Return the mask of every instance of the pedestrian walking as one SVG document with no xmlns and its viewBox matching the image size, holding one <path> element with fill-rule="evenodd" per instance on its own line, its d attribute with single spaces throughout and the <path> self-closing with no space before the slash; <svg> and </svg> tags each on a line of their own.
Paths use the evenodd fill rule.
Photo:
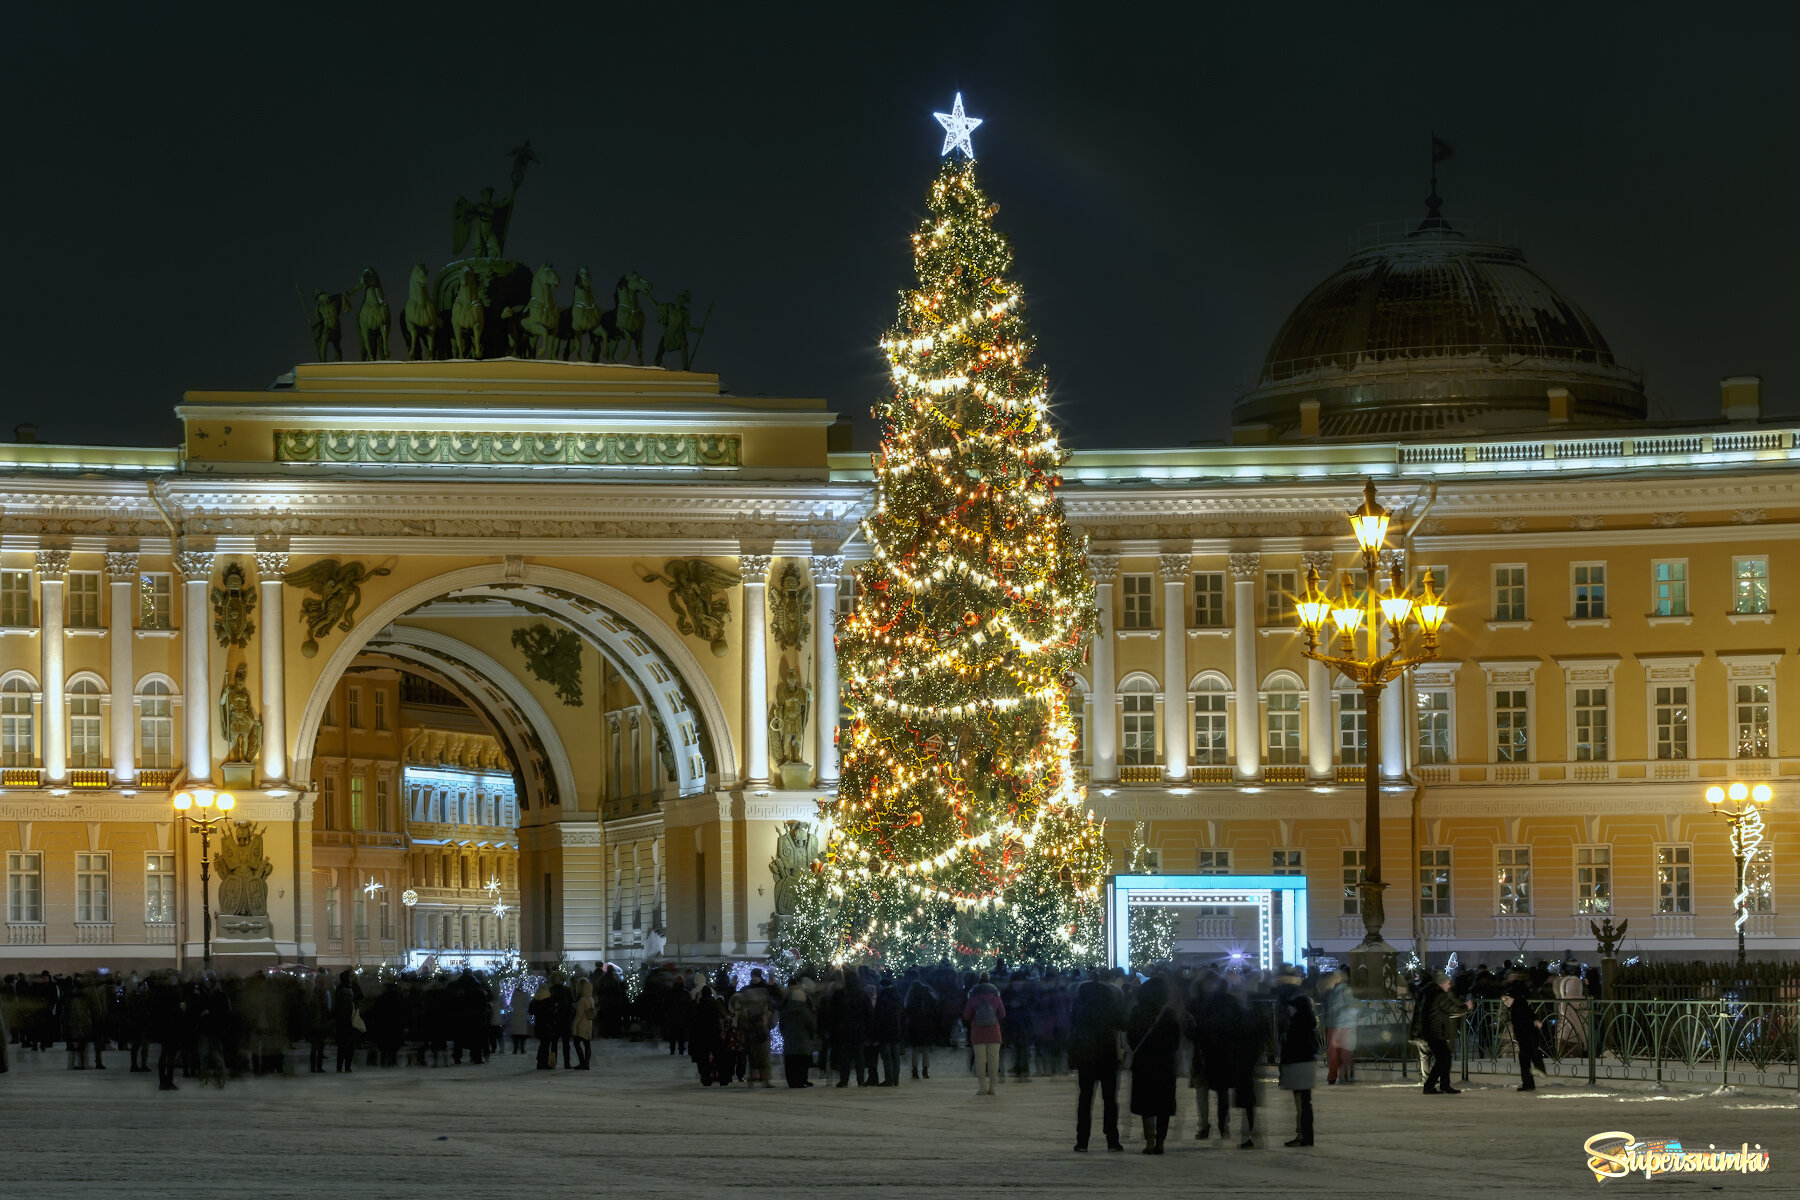
<svg viewBox="0 0 1800 1200">
<path fill-rule="evenodd" d="M 1131 1092 L 1130 1111 L 1141 1118 L 1145 1142 L 1144 1154 L 1163 1154 L 1170 1122 L 1176 1111 L 1176 1059 L 1181 1037 L 1181 1022 L 1170 1002 L 1171 990 L 1167 979 L 1159 975 L 1146 981 L 1139 990 L 1130 1017 L 1127 1035 L 1130 1045 Z"/>
<path fill-rule="evenodd" d="M 1333 972 L 1325 978 L 1320 1008 L 1325 1037 L 1328 1085 L 1353 1082 L 1358 1004 L 1343 972 Z"/>
<path fill-rule="evenodd" d="M 591 1070 L 591 1043 L 594 1035 L 596 1006 L 592 981 L 585 978 L 580 980 L 576 992 L 574 1012 L 572 1020 L 572 1039 L 577 1058 L 577 1070 Z"/>
<path fill-rule="evenodd" d="M 1123 1151 L 1118 1122 L 1119 1037 L 1126 1029 L 1123 997 L 1097 970 L 1076 989 L 1070 1016 L 1069 1060 L 1077 1073 L 1079 1090 L 1074 1151 L 1086 1152 L 1091 1134 L 1093 1095 L 1098 1089 L 1102 1106 L 1102 1127 L 1108 1151 Z"/>
<path fill-rule="evenodd" d="M 1426 988 L 1420 1002 L 1424 1010 L 1422 1032 L 1429 1049 L 1431 1064 L 1423 1089 L 1424 1094 L 1459 1094 L 1460 1090 L 1453 1087 L 1450 1082 L 1451 1040 L 1456 1037 L 1461 1022 L 1473 1006 L 1472 1000 L 1459 1000 L 1451 994 L 1452 979 L 1440 970 L 1434 977 L 1435 987 Z"/>
<path fill-rule="evenodd" d="M 964 1006 L 962 1018 L 969 1031 L 970 1045 L 973 1052 L 978 1095 L 994 1096 L 999 1073 L 1003 1023 L 1006 1015 L 1006 1008 L 999 991 L 992 983 L 989 973 L 982 971 Z"/>
<path fill-rule="evenodd" d="M 1509 1016 L 1517 1051 L 1521 1080 L 1516 1090 L 1524 1091 L 1537 1090 L 1532 1070 L 1534 1062 L 1539 1070 L 1548 1074 L 1542 1060 L 1540 1032 L 1542 1023 L 1531 1000 L 1529 984 L 1523 971 L 1515 970 L 1509 972 L 1502 991 L 1501 1001 Z"/>
<path fill-rule="evenodd" d="M 1312 1001 L 1297 987 L 1286 996 L 1282 1006 L 1282 1024 L 1279 1078 L 1279 1087 L 1294 1094 L 1296 1114 L 1296 1136 L 1285 1144 L 1290 1147 L 1305 1147 L 1314 1145 L 1314 1117 L 1312 1093 L 1316 1080 L 1316 1058 L 1319 1050 L 1318 1023 Z M 1299 979 L 1295 974 L 1292 979 L 1297 986 Z"/>
</svg>

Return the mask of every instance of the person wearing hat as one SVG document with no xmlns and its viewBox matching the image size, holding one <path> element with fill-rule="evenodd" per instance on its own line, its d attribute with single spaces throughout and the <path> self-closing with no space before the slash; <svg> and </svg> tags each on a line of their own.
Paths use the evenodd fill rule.
<svg viewBox="0 0 1800 1200">
<path fill-rule="evenodd" d="M 1545 1070 L 1542 1060 L 1539 1032 L 1542 1026 L 1530 998 L 1530 990 L 1526 974 L 1522 969 L 1509 970 L 1502 989 L 1501 1002 L 1508 1012 L 1515 1041 L 1522 1082 L 1516 1090 L 1527 1091 L 1536 1089 L 1531 1067 L 1535 1060 L 1540 1070 Z"/>
<path fill-rule="evenodd" d="M 1424 1017 L 1424 1033 L 1431 1057 L 1431 1066 L 1423 1087 L 1424 1094 L 1460 1094 L 1450 1083 L 1451 1041 L 1456 1035 L 1460 1024 L 1474 1004 L 1471 1000 L 1458 1001 L 1451 993 L 1452 979 L 1446 972 L 1438 971 L 1434 976 L 1436 991 L 1423 999 L 1429 1005 Z"/>
</svg>

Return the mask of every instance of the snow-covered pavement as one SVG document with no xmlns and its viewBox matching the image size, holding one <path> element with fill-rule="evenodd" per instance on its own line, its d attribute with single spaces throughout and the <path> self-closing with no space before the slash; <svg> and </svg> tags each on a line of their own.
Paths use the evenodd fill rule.
<svg viewBox="0 0 1800 1200">
<path fill-rule="evenodd" d="M 1072 1153 L 1074 1082 L 1041 1077 L 978 1099 L 960 1056 L 940 1052 L 933 1078 L 895 1088 L 701 1089 L 689 1063 L 643 1045 L 597 1043 L 593 1071 L 536 1072 L 530 1056 L 502 1056 L 486 1065 L 234 1080 L 222 1092 L 182 1079 L 179 1093 L 158 1094 L 154 1075 L 131 1074 L 115 1052 L 106 1071 L 67 1072 L 62 1052 L 14 1057 L 15 1070 L 0 1077 L 1 1197 L 76 1196 L 384 1196 L 706 1195 L 715 1191 L 839 1197 L 878 1190 L 885 1197 L 968 1192 L 1015 1195 L 1123 1194 L 1142 1188 L 1388 1197 L 1398 1193 L 1458 1195 L 1550 1186 L 1554 1195 L 1659 1188 L 1800 1193 L 1800 1094 L 1770 1090 L 1650 1089 L 1551 1083 L 1521 1095 L 1504 1076 L 1478 1077 L 1458 1096 L 1423 1096 L 1417 1085 L 1366 1072 L 1358 1085 L 1317 1089 L 1317 1147 L 1284 1149 L 1294 1129 L 1291 1100 L 1270 1083 L 1261 1123 L 1265 1145 L 1250 1152 L 1216 1139 L 1197 1143 L 1190 1091 L 1164 1157 L 1146 1157 L 1127 1117 L 1128 1153 L 1107 1154 L 1097 1127 L 1090 1153 Z M 1597 1181 L 1584 1165 L 1583 1142 L 1606 1130 L 1680 1140 L 1688 1149 L 1758 1143 L 1772 1154 L 1767 1173 Z"/>
</svg>

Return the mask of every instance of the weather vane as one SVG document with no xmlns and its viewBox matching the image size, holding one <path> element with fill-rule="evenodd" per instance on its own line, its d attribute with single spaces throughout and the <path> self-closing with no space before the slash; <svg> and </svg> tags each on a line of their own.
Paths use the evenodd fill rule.
<svg viewBox="0 0 1800 1200">
<path fill-rule="evenodd" d="M 970 134 L 977 127 L 983 123 L 983 119 L 965 116 L 962 97 L 959 91 L 955 96 L 951 113 L 933 113 L 946 132 L 940 156 L 951 154 L 953 150 L 958 150 L 972 160 L 974 156 Z"/>
</svg>

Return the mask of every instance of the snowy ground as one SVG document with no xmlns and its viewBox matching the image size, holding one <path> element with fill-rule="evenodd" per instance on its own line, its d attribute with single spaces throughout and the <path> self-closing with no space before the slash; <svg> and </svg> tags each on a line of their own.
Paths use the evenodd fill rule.
<svg viewBox="0 0 1800 1200">
<path fill-rule="evenodd" d="M 960 1057 L 941 1052 L 931 1080 L 890 1089 L 700 1089 L 689 1063 L 642 1045 L 596 1045 L 595 1071 L 535 1072 L 529 1056 L 504 1056 L 483 1067 L 408 1068 L 235 1081 L 220 1092 L 183 1079 L 179 1093 L 158 1094 L 154 1075 L 130 1074 L 123 1054 L 111 1054 L 108 1071 L 66 1072 L 62 1052 L 31 1056 L 0 1078 L 0 1123 L 7 1151 L 0 1161 L 0 1196 L 390 1196 L 436 1191 L 462 1196 L 679 1195 L 689 1200 L 719 1190 L 839 1197 L 874 1190 L 896 1197 L 953 1191 L 1012 1195 L 1123 1194 L 1142 1188 L 1229 1188 L 1254 1195 L 1324 1190 L 1334 1197 L 1491 1192 L 1531 1183 L 1571 1195 L 1598 1186 L 1583 1166 L 1582 1142 L 1610 1129 L 1680 1140 L 1689 1148 L 1759 1142 L 1774 1156 L 1767 1174 L 1609 1180 L 1609 1192 L 1646 1188 L 1795 1194 L 1800 1185 L 1800 1096 L 1793 1091 L 1611 1088 L 1556 1082 L 1522 1095 L 1502 1076 L 1476 1078 L 1460 1096 L 1426 1097 L 1417 1086 L 1368 1073 L 1353 1087 L 1318 1088 L 1317 1148 L 1283 1149 L 1293 1130 L 1291 1100 L 1270 1085 L 1263 1147 L 1249 1152 L 1218 1140 L 1196 1143 L 1189 1091 L 1165 1157 L 1145 1157 L 1131 1128 L 1128 1154 L 1105 1154 L 1097 1127 L 1090 1154 L 1071 1153 L 1074 1083 L 1040 1078 L 978 1099 Z"/>
</svg>

